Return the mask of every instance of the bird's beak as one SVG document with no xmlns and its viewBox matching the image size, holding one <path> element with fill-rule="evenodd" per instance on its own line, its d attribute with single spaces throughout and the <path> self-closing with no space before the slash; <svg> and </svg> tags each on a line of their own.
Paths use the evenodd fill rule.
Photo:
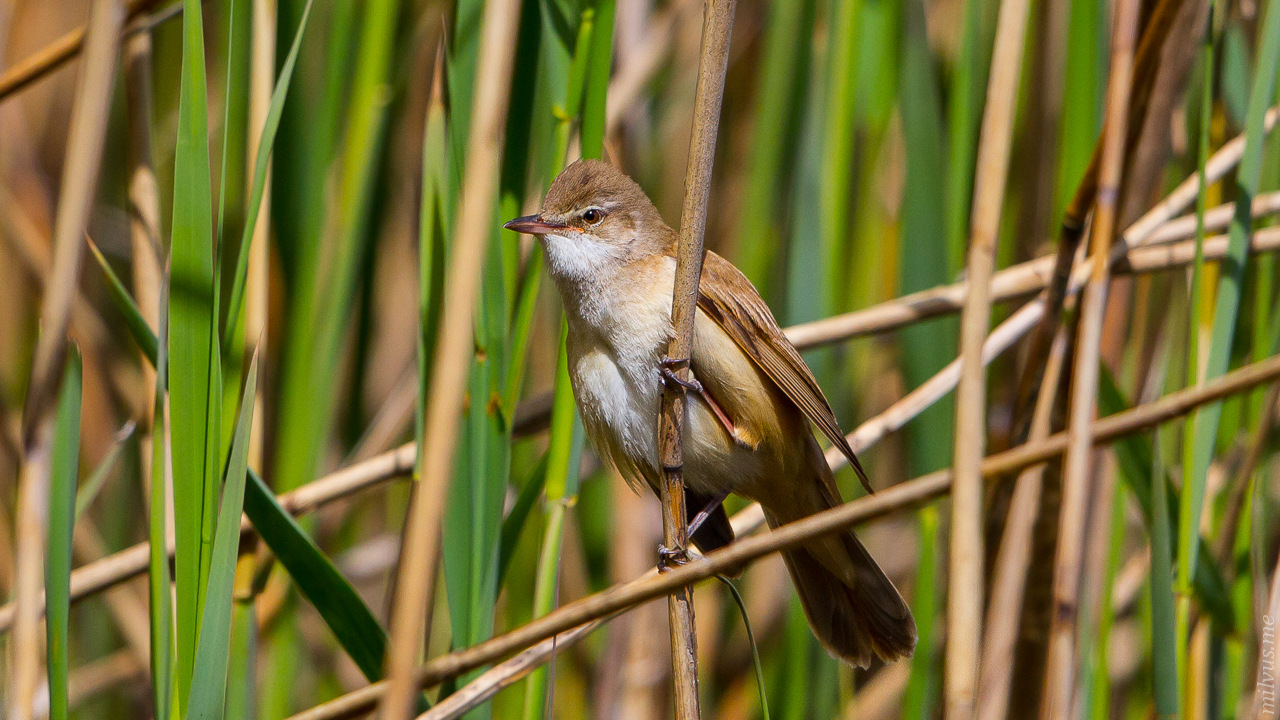
<svg viewBox="0 0 1280 720">
<path fill-rule="evenodd" d="M 516 218 L 504 224 L 504 228 L 515 232 L 533 235 L 544 235 L 558 232 L 567 229 L 567 226 L 542 221 L 538 215 L 531 215 Z"/>
</svg>

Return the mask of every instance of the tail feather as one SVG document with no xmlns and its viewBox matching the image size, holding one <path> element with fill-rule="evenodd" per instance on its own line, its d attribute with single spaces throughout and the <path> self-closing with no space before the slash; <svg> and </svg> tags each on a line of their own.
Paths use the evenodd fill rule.
<svg viewBox="0 0 1280 720">
<path fill-rule="evenodd" d="M 909 608 L 890 580 L 850 530 L 782 553 L 812 630 L 829 653 L 854 666 L 867 667 L 876 656 L 887 661 L 911 655 L 916 645 L 917 631 Z M 793 495 L 783 512 L 767 507 L 765 515 L 771 527 L 802 518 L 834 505 L 824 493 L 813 493 L 808 503 L 796 503 L 799 497 Z"/>
</svg>

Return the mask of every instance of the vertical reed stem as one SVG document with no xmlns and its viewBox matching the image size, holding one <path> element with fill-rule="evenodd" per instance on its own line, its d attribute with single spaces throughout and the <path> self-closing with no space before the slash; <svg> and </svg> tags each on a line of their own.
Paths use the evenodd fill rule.
<svg viewBox="0 0 1280 720">
<path fill-rule="evenodd" d="M 945 703 L 947 717 L 956 720 L 969 720 L 975 716 L 979 661 L 982 636 L 983 580 L 983 482 L 980 468 L 986 445 L 985 374 L 982 353 L 990 323 L 991 295 L 990 281 L 994 266 L 1004 192 L 1007 179 L 1019 74 L 1029 7 L 1029 0 L 1005 0 L 1000 8 L 986 104 L 981 130 L 973 201 L 968 262 L 969 294 L 962 312 L 960 346 L 961 364 L 957 396 L 950 560 L 951 588 L 947 606 L 948 638 L 946 652 Z"/>
<path fill-rule="evenodd" d="M 417 687 L 414 672 L 426 627 L 427 606 L 434 594 L 441 537 L 442 514 L 450 480 L 460 410 L 464 401 L 473 344 L 473 312 L 485 253 L 492 231 L 493 212 L 498 190 L 500 155 L 503 142 L 521 0 L 502 0 L 485 4 L 472 122 L 467 143 L 466 165 L 455 233 L 444 292 L 439 339 L 428 392 L 428 402 L 424 424 L 420 475 L 408 515 L 397 578 L 386 667 L 389 684 L 381 706 L 382 719 L 399 720 L 409 717 Z"/>
<path fill-rule="evenodd" d="M 1080 579 L 1093 443 L 1092 423 L 1096 403 L 1102 325 L 1110 273 L 1110 249 L 1116 228 L 1119 187 L 1122 174 L 1135 39 L 1139 2 L 1130 0 L 1118 6 L 1112 44 L 1112 58 L 1108 82 L 1106 124 L 1091 239 L 1092 273 L 1084 292 L 1071 392 L 1068 446 L 1064 462 L 1063 495 L 1055 571 L 1052 623 L 1050 632 L 1044 695 L 1041 717 L 1050 720 L 1069 716 L 1076 680 L 1076 658 L 1075 645 Z"/>
<path fill-rule="evenodd" d="M 690 358 L 700 276 L 704 254 L 704 236 L 712 170 L 736 0 L 706 0 L 691 142 L 680 227 L 672 310 L 673 336 L 667 355 L 678 360 Z M 659 431 L 659 453 L 666 480 L 660 486 L 663 509 L 664 543 L 668 548 L 683 549 L 688 541 L 683 476 L 682 432 L 685 420 L 685 395 L 670 387 L 664 392 Z M 675 707 L 675 716 L 681 720 L 699 717 L 696 642 L 691 588 L 687 586 L 669 596 L 669 608 Z M 689 375 L 687 365 L 676 372 L 685 380 Z"/>
</svg>

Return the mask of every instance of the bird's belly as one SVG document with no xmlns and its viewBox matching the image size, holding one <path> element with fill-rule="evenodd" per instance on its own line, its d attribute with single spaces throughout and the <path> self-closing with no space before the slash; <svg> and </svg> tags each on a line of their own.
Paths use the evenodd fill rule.
<svg viewBox="0 0 1280 720">
<path fill-rule="evenodd" d="M 584 428 L 597 451 L 613 463 L 634 488 L 646 484 L 655 489 L 661 478 L 658 443 L 658 423 L 663 387 L 658 371 L 657 353 L 651 362 L 618 362 L 604 350 L 592 350 L 574 359 L 574 389 Z M 767 456 L 735 445 L 705 402 L 690 393 L 688 400 L 683 449 L 685 482 L 691 488 L 707 495 L 718 495 L 735 491 L 744 484 L 753 484 L 766 472 Z"/>
<path fill-rule="evenodd" d="M 661 384 L 654 367 L 651 378 L 640 377 L 638 373 L 622 366 L 603 350 L 591 350 L 574 359 L 573 386 L 584 428 L 596 450 L 614 464 L 628 481 L 634 485 L 643 479 L 647 481 L 658 466 L 657 421 L 661 398 Z"/>
</svg>

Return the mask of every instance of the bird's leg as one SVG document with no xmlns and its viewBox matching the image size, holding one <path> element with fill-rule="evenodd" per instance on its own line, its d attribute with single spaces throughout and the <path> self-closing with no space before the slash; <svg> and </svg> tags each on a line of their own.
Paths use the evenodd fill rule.
<svg viewBox="0 0 1280 720">
<path fill-rule="evenodd" d="M 690 368 L 690 380 L 683 380 L 674 372 L 689 365 L 689 359 L 673 359 L 663 355 L 660 362 L 660 374 L 664 383 L 670 387 L 676 387 L 686 392 L 693 392 L 703 399 L 734 443 L 744 447 L 748 447 L 739 437 L 734 424 L 723 410 L 693 375 Z"/>
<path fill-rule="evenodd" d="M 709 516 L 730 494 L 728 491 L 720 492 L 708 502 L 690 521 L 687 528 L 688 537 L 692 537 Z"/>
</svg>

